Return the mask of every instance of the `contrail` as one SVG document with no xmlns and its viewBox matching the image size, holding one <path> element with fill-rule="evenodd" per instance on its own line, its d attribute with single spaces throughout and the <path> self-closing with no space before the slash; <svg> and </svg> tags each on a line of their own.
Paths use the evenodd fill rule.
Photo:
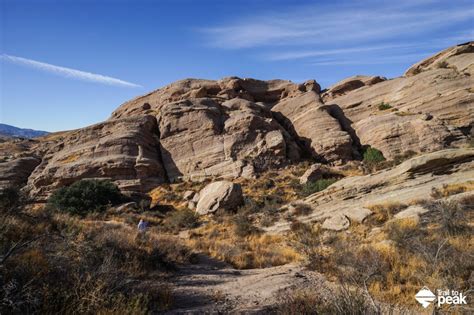
<svg viewBox="0 0 474 315">
<path fill-rule="evenodd" d="M 27 66 L 62 76 L 67 78 L 71 78 L 76 79 L 104 84 L 117 86 L 134 87 L 134 88 L 143 86 L 136 84 L 118 79 L 102 75 L 78 70 L 54 65 L 33 60 L 20 57 L 2 54 L 0 59 L 13 63 Z"/>
</svg>

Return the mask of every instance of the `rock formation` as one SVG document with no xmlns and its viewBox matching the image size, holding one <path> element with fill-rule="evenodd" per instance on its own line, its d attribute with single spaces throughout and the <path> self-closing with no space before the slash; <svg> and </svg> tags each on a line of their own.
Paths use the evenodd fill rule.
<svg viewBox="0 0 474 315">
<path fill-rule="evenodd" d="M 474 42 L 449 48 L 411 67 L 404 76 L 387 80 L 381 77 L 357 76 L 346 79 L 323 91 L 317 82 L 312 80 L 299 84 L 283 80 L 265 81 L 233 77 L 216 80 L 187 79 L 179 81 L 123 104 L 103 123 L 76 130 L 52 134 L 30 141 L 0 142 L 0 158 L 7 163 L 0 163 L 1 186 L 26 185 L 25 190 L 35 199 L 44 201 L 53 190 L 83 178 L 107 178 L 116 182 L 122 191 L 130 194 L 144 193 L 162 183 L 184 180 L 199 181 L 210 178 L 222 178 L 253 177 L 266 170 L 283 167 L 303 158 L 318 162 L 339 165 L 360 160 L 363 147 L 369 145 L 382 151 L 385 158 L 392 159 L 409 151 L 421 153 L 462 146 L 467 142 L 474 124 L 474 94 L 472 77 L 474 68 Z"/>
</svg>

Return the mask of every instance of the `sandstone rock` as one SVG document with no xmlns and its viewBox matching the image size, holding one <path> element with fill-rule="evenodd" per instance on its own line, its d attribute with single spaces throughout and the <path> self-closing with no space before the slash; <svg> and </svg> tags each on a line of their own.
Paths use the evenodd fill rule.
<svg viewBox="0 0 474 315">
<path fill-rule="evenodd" d="M 344 212 L 344 215 L 350 219 L 350 220 L 355 222 L 362 223 L 369 216 L 373 214 L 374 213 L 370 210 L 362 207 L 354 207 L 354 208 L 348 211 Z"/>
<path fill-rule="evenodd" d="M 259 102 L 274 102 L 279 101 L 283 92 L 287 95 L 299 90 L 299 86 L 291 81 L 281 80 L 274 80 L 264 81 L 252 79 L 244 79 L 236 77 L 229 77 L 217 81 L 197 79 L 189 79 L 181 80 L 147 94 L 134 99 L 121 105 L 117 110 L 112 113 L 112 119 L 127 117 L 134 115 L 142 115 L 148 112 L 141 107 L 145 104 L 149 104 L 151 110 L 158 112 L 163 107 L 170 103 L 191 98 L 207 97 L 215 99 L 216 101 L 223 97 L 228 99 L 237 98 Z M 318 92 L 318 85 L 314 80 L 305 82 L 305 89 L 312 89 Z"/>
<path fill-rule="evenodd" d="M 419 216 L 429 211 L 429 210 L 419 205 L 414 205 L 405 209 L 394 215 L 394 219 L 401 219 L 412 218 L 416 220 L 419 220 Z"/>
<path fill-rule="evenodd" d="M 116 207 L 116 211 L 118 212 L 122 212 L 134 210 L 138 209 L 138 204 L 135 202 L 130 202 L 123 204 Z"/>
<path fill-rule="evenodd" d="M 197 209 L 196 208 L 197 203 L 196 202 L 191 200 L 191 202 L 190 200 L 187 204 L 188 209 L 193 210 Z"/>
<path fill-rule="evenodd" d="M 323 105 L 317 93 L 311 91 L 289 99 L 285 99 L 275 105 L 272 109 L 280 123 L 301 143 L 312 156 L 323 161 L 351 160 L 353 151 L 352 140 L 349 134 L 343 130 L 338 120 L 330 115 L 328 108 Z"/>
<path fill-rule="evenodd" d="M 235 209 L 243 203 L 242 191 L 240 185 L 227 181 L 221 181 L 215 182 L 209 184 L 199 192 L 200 197 L 196 207 L 196 212 L 202 215 L 216 212 L 218 210 L 230 211 Z"/>
<path fill-rule="evenodd" d="M 65 186 L 84 178 L 101 178 L 113 180 L 124 194 L 143 193 L 165 181 L 166 177 L 160 161 L 156 120 L 150 116 L 136 117 L 109 121 L 67 133 L 63 139 L 52 145 L 45 152 L 41 163 L 34 171 L 29 178 L 27 188 L 31 196 L 38 200 L 46 200 L 50 193 L 60 187 Z"/>
<path fill-rule="evenodd" d="M 474 56 L 474 42 L 468 42 L 444 50 L 415 64 L 406 71 L 404 75 L 408 77 L 416 75 L 424 71 L 442 68 L 453 68 L 460 72 L 468 70 L 467 71 L 472 74 L 472 63 Z"/>
<path fill-rule="evenodd" d="M 22 157 L 9 161 L 0 163 L 0 189 L 10 187 L 18 187 L 23 185 L 27 182 L 28 178 L 35 168 L 40 164 L 41 160 L 35 157 Z"/>
<path fill-rule="evenodd" d="M 160 133 L 160 141 L 164 167 L 168 177 L 172 181 L 181 178 L 185 180 L 199 180 L 213 176 L 219 176 L 225 178 L 235 178 L 241 176 L 252 177 L 254 173 L 283 165 L 288 162 L 287 155 L 287 143 L 292 141 L 290 137 L 272 117 L 270 111 L 266 108 L 249 101 L 241 99 L 233 99 L 220 104 L 209 98 L 182 101 L 169 104 L 163 108 L 158 116 Z"/>
<path fill-rule="evenodd" d="M 432 187 L 440 187 L 444 185 L 464 183 L 468 178 L 474 178 L 474 149 L 447 149 L 414 157 L 393 168 L 380 171 L 375 174 L 346 177 L 332 184 L 330 188 L 309 196 L 301 201 L 313 206 L 314 211 L 300 220 L 304 223 L 310 223 L 338 215 L 349 217 L 356 207 L 366 208 L 374 205 L 390 203 L 398 203 L 407 204 L 420 199 L 429 198 Z M 274 233 L 280 233 L 290 228 L 290 222 L 278 222 L 265 230 Z M 461 193 L 459 199 L 470 198 L 469 194 Z"/>
<path fill-rule="evenodd" d="M 357 76 L 349 77 L 339 82 L 332 86 L 322 95 L 323 99 L 333 98 L 344 95 L 352 91 L 360 88 L 366 86 L 370 86 L 375 84 L 386 80 L 386 78 L 378 76 L 363 76 L 359 75 Z"/>
<path fill-rule="evenodd" d="M 318 163 L 311 165 L 309 169 L 300 177 L 300 184 L 305 184 L 309 182 L 313 182 L 323 178 L 324 175 L 330 174 L 332 173 L 330 168 L 322 164 Z"/>
<path fill-rule="evenodd" d="M 350 225 L 350 223 L 346 216 L 345 216 L 341 214 L 338 214 L 328 218 L 323 222 L 322 227 L 324 229 L 336 231 L 341 231 L 347 229 Z"/>
<path fill-rule="evenodd" d="M 183 199 L 187 201 L 192 200 L 195 194 L 195 192 L 193 191 L 186 191 L 183 195 Z"/>
</svg>

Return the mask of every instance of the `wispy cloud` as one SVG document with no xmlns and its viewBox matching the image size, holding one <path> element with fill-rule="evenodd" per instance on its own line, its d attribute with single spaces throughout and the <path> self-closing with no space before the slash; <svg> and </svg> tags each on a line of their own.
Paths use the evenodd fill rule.
<svg viewBox="0 0 474 315">
<path fill-rule="evenodd" d="M 54 65 L 25 58 L 4 54 L 0 56 L 2 60 L 9 62 L 26 66 L 65 77 L 75 79 L 92 82 L 109 85 L 127 87 L 138 88 L 143 87 L 137 84 L 111 77 L 93 73 L 83 71 L 60 66 Z"/>
<path fill-rule="evenodd" d="M 349 53 L 369 52 L 373 51 L 382 50 L 404 48 L 412 48 L 418 46 L 414 44 L 406 44 L 404 45 L 380 45 L 368 46 L 350 47 L 338 49 L 334 49 L 326 50 L 328 49 L 310 50 L 296 51 L 271 53 L 267 55 L 268 59 L 273 60 L 279 60 L 298 59 L 310 57 L 315 57 L 329 55 L 333 55 Z"/>
<path fill-rule="evenodd" d="M 451 0 L 448 5 L 440 0 L 401 0 L 395 1 L 367 0 L 365 1 L 351 1 L 341 4 L 316 4 L 289 8 L 284 12 L 259 12 L 252 16 L 243 17 L 218 25 L 199 30 L 205 33 L 209 44 L 222 49 L 247 49 L 256 48 L 263 49 L 263 55 L 270 60 L 284 60 L 308 58 L 332 54 L 368 52 L 376 50 L 385 51 L 401 48 L 411 41 L 421 46 L 428 41 L 419 39 L 432 39 L 438 35 L 440 45 L 445 38 L 457 38 L 456 34 L 446 35 L 452 27 L 464 23 L 474 21 L 474 8 L 471 1 L 463 0 Z M 288 50 L 276 53 L 274 51 L 283 49 Z M 274 50 L 265 55 L 265 50 Z M 328 51 L 328 47 L 335 48 Z"/>
<path fill-rule="evenodd" d="M 311 63 L 311 65 L 320 66 L 346 65 L 366 65 L 389 64 L 395 64 L 399 63 L 401 64 L 405 64 L 410 61 L 415 62 L 423 58 L 425 58 L 436 52 L 432 50 L 432 52 L 420 54 L 403 54 L 394 56 L 382 57 L 366 59 L 341 59 L 321 60 Z"/>
</svg>

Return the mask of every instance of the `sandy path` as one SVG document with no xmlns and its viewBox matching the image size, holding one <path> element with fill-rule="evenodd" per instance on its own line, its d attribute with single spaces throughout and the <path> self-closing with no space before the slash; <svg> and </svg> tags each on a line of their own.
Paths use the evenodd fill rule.
<svg viewBox="0 0 474 315">
<path fill-rule="evenodd" d="M 166 314 L 196 314 L 206 312 L 218 313 L 237 312 L 253 313 L 260 312 L 267 307 L 277 303 L 279 293 L 283 290 L 312 287 L 316 289 L 323 286 L 325 282 L 324 277 L 317 273 L 306 270 L 301 266 L 293 264 L 261 269 L 237 270 L 226 264 L 203 255 L 200 255 L 198 264 L 182 266 L 177 273 L 171 280 L 174 286 L 174 293 L 177 307 Z"/>
</svg>

